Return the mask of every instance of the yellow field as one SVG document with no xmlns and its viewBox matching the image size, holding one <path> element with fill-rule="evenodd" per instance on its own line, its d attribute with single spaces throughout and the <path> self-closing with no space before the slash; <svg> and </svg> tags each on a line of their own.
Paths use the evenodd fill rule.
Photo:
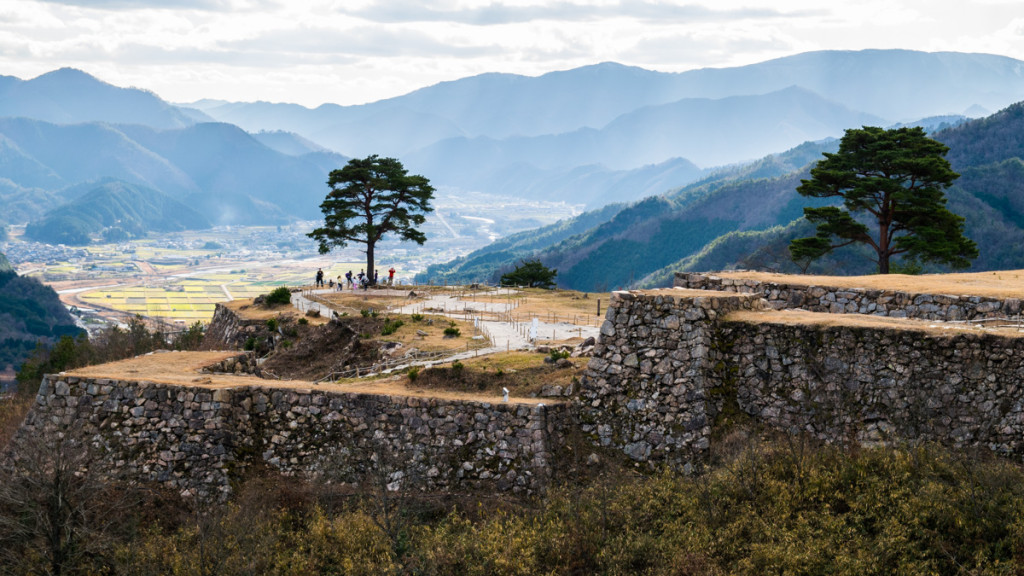
<svg viewBox="0 0 1024 576">
<path fill-rule="evenodd" d="M 192 323 L 196 321 L 209 322 L 212 318 L 216 303 L 237 299 L 249 299 L 269 292 L 279 286 L 299 286 L 312 284 L 316 269 L 305 266 L 300 270 L 266 266 L 251 270 L 239 269 L 206 273 L 199 271 L 184 277 L 172 278 L 166 283 L 150 286 L 130 286 L 93 290 L 77 295 L 86 305 L 109 308 L 130 314 L 137 314 L 172 322 Z M 325 269 L 325 277 L 336 276 L 354 268 L 358 271 L 360 264 L 340 263 Z"/>
</svg>

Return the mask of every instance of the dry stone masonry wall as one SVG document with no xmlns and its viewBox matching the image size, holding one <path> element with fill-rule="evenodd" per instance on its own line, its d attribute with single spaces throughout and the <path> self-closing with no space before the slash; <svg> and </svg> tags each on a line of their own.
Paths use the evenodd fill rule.
<svg viewBox="0 0 1024 576">
<path fill-rule="evenodd" d="M 45 378 L 34 408 L 19 433 L 19 442 L 69 429 L 104 452 L 109 476 L 155 481 L 195 496 L 220 498 L 228 494 L 233 474 L 261 461 L 287 474 L 304 474 L 335 482 L 380 482 L 392 489 L 474 489 L 531 493 L 543 490 L 547 482 L 551 451 L 559 446 L 565 411 L 563 405 L 528 405 L 336 392 L 308 389 L 253 386 L 213 389 L 135 381 L 117 381 L 54 375 Z"/>
<path fill-rule="evenodd" d="M 759 323 L 725 321 L 720 325 L 719 342 L 725 364 L 737 367 L 728 385 L 734 388 L 739 408 L 767 424 L 794 433 L 808 432 L 825 441 L 870 443 L 883 442 L 899 438 L 941 442 L 960 447 L 981 445 L 1005 454 L 1024 455 L 1024 338 L 961 332 L 938 334 L 923 331 L 851 326 L 806 326 L 767 322 Z"/>
<path fill-rule="evenodd" d="M 723 405 L 716 374 L 721 369 L 716 337 L 717 322 L 723 315 L 736 310 L 755 310 L 763 307 L 763 300 L 755 295 L 706 294 L 686 297 L 668 294 L 653 296 L 618 291 L 613 296 L 594 354 L 582 378 L 578 409 L 583 432 L 591 436 L 600 445 L 621 450 L 636 461 L 668 460 L 682 466 L 709 447 L 712 423 Z"/>
<path fill-rule="evenodd" d="M 957 446 L 982 446 L 1020 458 L 1024 454 L 1024 339 L 1018 335 L 931 330 L 921 327 L 896 328 L 858 325 L 855 319 L 836 325 L 802 325 L 786 320 L 756 293 L 678 291 L 678 296 L 629 293 L 615 293 L 595 353 L 582 378 L 578 407 L 585 431 L 598 444 L 620 450 L 635 461 L 683 467 L 709 450 L 717 417 L 726 410 L 739 409 L 760 422 L 793 433 L 809 433 L 828 442 L 883 442 L 903 439 L 938 441 Z M 755 320 L 729 320 L 730 311 L 765 309 Z"/>
<path fill-rule="evenodd" d="M 841 288 L 766 282 L 749 279 L 735 279 L 696 273 L 676 273 L 674 285 L 680 288 L 756 294 L 764 298 L 773 309 L 790 309 L 799 308 L 815 312 L 880 315 L 901 318 L 916 318 L 929 320 L 952 321 L 973 320 L 987 318 L 1013 318 L 1022 311 L 1021 301 L 1015 298 L 999 299 L 990 297 L 908 293 L 903 291 L 856 288 Z"/>
</svg>

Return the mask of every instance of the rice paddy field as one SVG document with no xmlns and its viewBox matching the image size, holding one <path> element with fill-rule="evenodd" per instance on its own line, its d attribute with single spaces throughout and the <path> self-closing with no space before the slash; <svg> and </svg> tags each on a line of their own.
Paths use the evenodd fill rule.
<svg viewBox="0 0 1024 576">
<path fill-rule="evenodd" d="M 288 262 L 273 266 L 264 265 L 254 270 L 195 271 L 168 276 L 163 281 L 146 284 L 108 287 L 78 293 L 77 298 L 84 306 L 110 309 L 132 315 L 136 314 L 169 322 L 189 324 L 199 321 L 206 323 L 212 318 L 216 303 L 250 298 L 267 293 L 279 286 L 311 285 L 316 269 L 307 262 Z M 339 263 L 324 267 L 325 277 L 335 277 L 354 267 L 357 271 L 360 264 Z"/>
</svg>

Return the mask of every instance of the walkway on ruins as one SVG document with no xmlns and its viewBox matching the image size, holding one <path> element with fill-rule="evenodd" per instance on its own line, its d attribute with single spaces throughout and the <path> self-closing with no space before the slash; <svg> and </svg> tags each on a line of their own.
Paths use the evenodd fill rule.
<svg viewBox="0 0 1024 576">
<path fill-rule="evenodd" d="M 472 321 L 490 341 L 491 346 L 459 353 L 446 357 L 442 360 L 412 361 L 384 372 L 388 372 L 416 365 L 422 365 L 459 360 L 511 350 L 532 350 L 536 345 L 530 338 L 532 323 L 485 319 L 474 313 L 482 313 L 502 315 L 510 313 L 515 307 L 514 300 L 503 302 L 485 302 L 471 299 L 478 294 L 470 293 L 462 297 L 449 294 L 432 294 L 424 299 L 418 299 L 403 306 L 392 308 L 393 312 L 401 314 L 428 313 Z M 542 322 L 537 318 L 536 340 L 564 340 L 575 337 L 585 338 L 598 336 L 600 328 L 593 326 L 581 326 L 566 322 Z M 325 304 L 311 300 L 296 292 L 292 297 L 292 304 L 303 313 L 309 310 L 316 310 L 325 317 L 330 317 L 333 310 Z M 410 290 L 383 289 L 374 291 L 379 296 L 406 296 Z M 516 290 L 500 289 L 487 295 L 514 295 Z M 309 291 L 313 294 L 330 294 L 333 290 L 324 289 Z"/>
</svg>

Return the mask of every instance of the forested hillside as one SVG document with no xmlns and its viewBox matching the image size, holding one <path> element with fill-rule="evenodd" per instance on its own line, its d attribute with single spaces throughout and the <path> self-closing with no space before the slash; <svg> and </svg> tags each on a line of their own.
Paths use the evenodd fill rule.
<svg viewBox="0 0 1024 576">
<path fill-rule="evenodd" d="M 210 222 L 203 216 L 191 208 L 153 189 L 119 181 L 105 181 L 96 185 L 70 202 L 45 214 L 41 219 L 30 222 L 26 228 L 25 235 L 29 239 L 52 244 L 85 245 L 90 243 L 93 236 L 101 236 L 105 241 L 112 242 L 145 237 L 148 232 L 166 232 L 210 228 Z"/>
<path fill-rule="evenodd" d="M 562 227 L 574 229 L 574 235 L 550 240 L 542 228 L 541 234 L 522 233 L 521 238 L 534 238 L 545 242 L 510 243 L 497 252 L 491 246 L 450 264 L 430 268 L 423 279 L 453 279 L 459 281 L 493 281 L 520 259 L 539 257 L 546 266 L 558 268 L 560 285 L 583 290 L 602 290 L 634 285 L 655 286 L 670 284 L 673 272 L 711 270 L 733 267 L 801 272 L 789 258 L 788 243 L 794 238 L 812 235 L 813 229 L 802 218 L 802 207 L 823 203 L 799 196 L 795 190 L 822 152 L 835 150 L 836 141 L 806 144 L 783 154 L 769 156 L 758 162 L 722 171 L 681 189 L 631 204 L 602 219 L 589 213 Z M 1024 102 L 986 118 L 939 130 L 933 136 L 951 147 L 947 157 L 961 176 L 947 192 L 949 209 L 965 217 L 966 235 L 977 243 L 981 253 L 970 269 L 981 270 L 1024 267 L 1024 194 Z M 811 264 L 808 272 L 836 274 L 869 274 L 875 266 L 870 254 L 858 247 L 848 247 Z M 587 231 L 579 223 L 597 220 Z M 925 267 L 925 271 L 941 271 L 936 267 Z"/>
<path fill-rule="evenodd" d="M 62 335 L 75 335 L 81 332 L 53 290 L 34 279 L 18 276 L 10 266 L 5 257 L 0 253 L 0 372 L 9 365 L 17 366 L 31 354 L 38 342 L 51 343 Z"/>
</svg>

